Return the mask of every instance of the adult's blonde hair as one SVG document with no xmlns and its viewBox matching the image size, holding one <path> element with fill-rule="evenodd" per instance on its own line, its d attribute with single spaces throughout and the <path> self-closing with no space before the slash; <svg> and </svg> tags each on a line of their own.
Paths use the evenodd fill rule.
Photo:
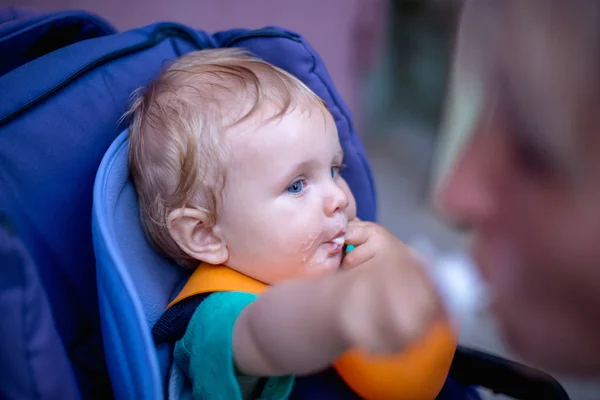
<svg viewBox="0 0 600 400">
<path fill-rule="evenodd" d="M 294 76 L 239 49 L 218 49 L 193 52 L 174 61 L 155 81 L 134 93 L 132 104 L 125 117 L 130 119 L 129 138 L 129 163 L 131 175 L 139 200 L 141 220 L 146 236 L 154 247 L 183 266 L 195 268 L 198 262 L 185 253 L 171 236 L 167 224 L 168 216 L 172 211 L 186 207 L 198 208 L 210 214 L 215 223 L 219 198 L 226 181 L 226 165 L 229 155 L 225 138 L 227 130 L 245 121 L 258 119 L 263 122 L 282 117 L 297 106 L 310 110 L 316 106 L 324 110 L 325 106 L 321 99 Z"/>
</svg>

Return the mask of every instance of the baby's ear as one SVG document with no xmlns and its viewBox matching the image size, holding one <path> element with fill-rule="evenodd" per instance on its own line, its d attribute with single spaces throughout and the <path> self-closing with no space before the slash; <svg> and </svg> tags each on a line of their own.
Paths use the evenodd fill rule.
<svg viewBox="0 0 600 400">
<path fill-rule="evenodd" d="M 193 258 L 210 264 L 217 265 L 225 263 L 229 256 L 227 247 L 224 241 L 216 233 L 214 229 L 214 217 L 210 212 L 192 208 L 184 208 L 172 211 L 167 218 L 168 229 L 171 236 L 183 251 Z"/>
</svg>

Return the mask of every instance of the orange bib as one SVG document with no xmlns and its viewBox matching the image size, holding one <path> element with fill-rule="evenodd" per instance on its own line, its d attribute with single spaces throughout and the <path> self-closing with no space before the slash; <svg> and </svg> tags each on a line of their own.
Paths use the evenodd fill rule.
<svg viewBox="0 0 600 400">
<path fill-rule="evenodd" d="M 339 375 L 354 392 L 368 400 L 400 399 L 407 400 L 433 400 L 439 394 L 447 376 L 457 344 L 457 338 L 447 321 L 439 321 L 420 342 L 397 355 L 388 357 L 372 357 L 359 350 L 350 350 L 340 357 L 333 365 Z M 202 293 L 235 291 L 259 294 L 268 288 L 267 285 L 223 266 L 214 266 L 202 265 L 197 268 L 181 291 L 168 307 L 186 298 Z"/>
</svg>

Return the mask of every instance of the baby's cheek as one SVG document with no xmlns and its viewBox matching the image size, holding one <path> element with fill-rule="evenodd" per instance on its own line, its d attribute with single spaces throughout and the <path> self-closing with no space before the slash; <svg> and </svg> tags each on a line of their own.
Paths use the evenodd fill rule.
<svg viewBox="0 0 600 400">
<path fill-rule="evenodd" d="M 313 252 L 319 233 L 307 230 L 306 226 L 296 225 L 290 222 L 284 226 L 284 229 L 280 230 L 273 238 L 273 242 L 277 244 L 273 250 L 278 254 L 272 254 L 277 258 L 284 258 L 287 265 L 297 265 L 306 263 L 310 256 Z"/>
<path fill-rule="evenodd" d="M 356 203 L 352 194 L 350 194 L 350 198 L 349 205 L 347 209 L 347 216 L 349 221 L 355 219 L 357 216 L 357 208 Z"/>
<path fill-rule="evenodd" d="M 294 232 L 294 227 L 290 227 L 283 232 L 282 231 L 277 239 L 279 243 L 280 250 L 288 257 L 296 257 L 307 253 L 311 248 L 314 241 L 314 235 L 310 234 L 301 234 L 298 231 Z"/>
<path fill-rule="evenodd" d="M 348 220 L 352 220 L 356 218 L 357 216 L 357 207 L 355 199 L 347 183 L 344 179 L 342 179 L 342 183 L 340 185 L 346 194 L 346 195 L 348 199 L 348 206 L 346 210 L 346 215 L 347 213 Z"/>
</svg>

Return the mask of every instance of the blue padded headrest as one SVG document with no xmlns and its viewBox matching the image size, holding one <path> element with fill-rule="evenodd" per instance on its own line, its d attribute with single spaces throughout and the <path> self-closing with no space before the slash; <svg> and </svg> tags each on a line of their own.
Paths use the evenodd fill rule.
<svg viewBox="0 0 600 400">
<path fill-rule="evenodd" d="M 112 144 L 104 156 L 98 171 L 94 188 L 93 229 L 103 334 L 108 365 L 115 392 L 119 397 L 130 398 L 159 399 L 163 397 L 170 352 L 169 348 L 155 350 L 151 337 L 151 328 L 184 281 L 185 273 L 170 261 L 159 256 L 145 239 L 139 220 L 136 194 L 129 178 L 127 159 L 127 132 L 123 131 Z M 375 219 L 375 200 L 373 183 L 363 149 L 353 128 L 348 111 L 333 86 L 324 65 L 314 50 L 298 35 L 275 27 L 257 31 L 234 30 L 213 35 L 216 46 L 243 46 L 258 56 L 290 72 L 298 77 L 326 102 L 334 117 L 346 156 L 344 162 L 348 167 L 343 173 L 357 199 L 359 217 L 369 221 Z"/>
<path fill-rule="evenodd" d="M 171 297 L 175 287 L 184 277 L 183 270 L 170 261 L 159 256 L 146 240 L 140 224 L 136 192 L 129 178 L 128 165 L 127 134 L 125 130 L 112 144 L 101 164 L 94 188 L 94 204 L 93 227 L 98 276 L 99 298 L 103 319 L 102 328 L 107 362 L 112 376 L 118 376 L 124 387 L 115 387 L 117 394 L 127 394 L 133 398 L 151 399 L 163 391 L 161 383 L 166 375 L 165 369 L 159 374 L 153 343 L 149 331 L 156 320 L 160 317 Z M 166 366 L 171 359 L 167 349 L 163 354 L 162 367 Z"/>
</svg>

